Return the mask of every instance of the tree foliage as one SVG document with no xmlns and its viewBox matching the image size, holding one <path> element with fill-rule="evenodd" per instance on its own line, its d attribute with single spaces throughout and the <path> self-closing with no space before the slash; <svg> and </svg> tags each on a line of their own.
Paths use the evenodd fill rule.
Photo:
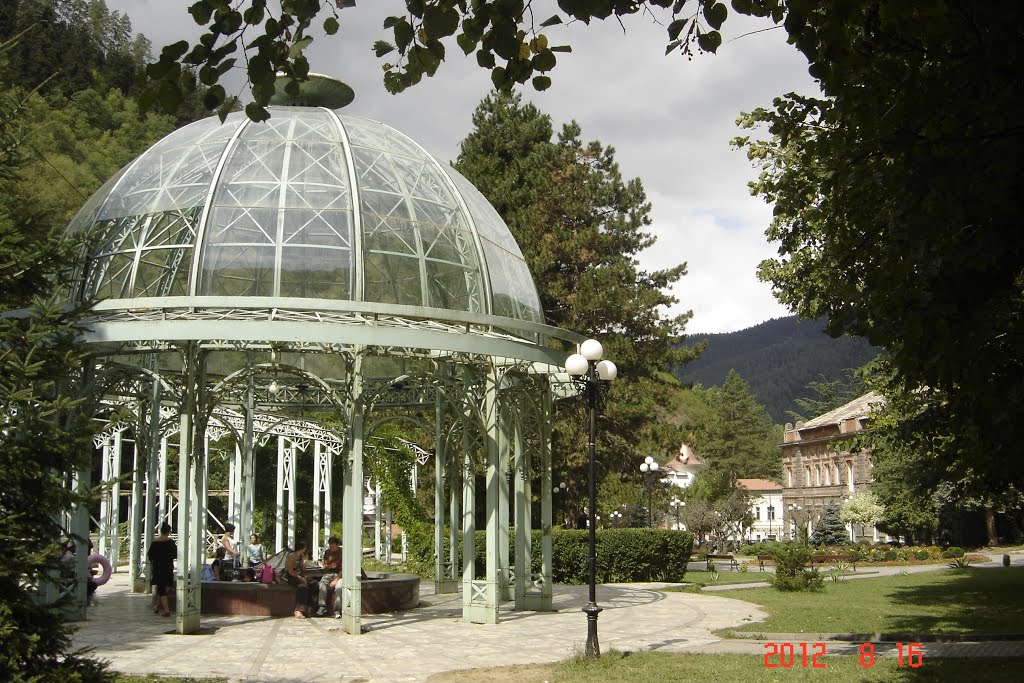
<svg viewBox="0 0 1024 683">
<path fill-rule="evenodd" d="M 602 415 L 601 470 L 633 474 L 643 455 L 664 453 L 680 442 L 681 428 L 670 420 L 682 387 L 666 370 L 670 365 L 685 363 L 699 352 L 678 345 L 690 313 L 667 317 L 661 312 L 677 300 L 665 291 L 685 274 L 686 264 L 650 273 L 638 268 L 637 254 L 655 243 L 649 231 L 649 205 L 639 179 L 623 180 L 611 148 L 597 142 L 584 143 L 577 123 L 566 124 L 556 137 L 551 120 L 532 105 L 524 105 L 518 95 L 494 93 L 483 100 L 473 115 L 474 128 L 463 142 L 455 167 L 484 194 L 508 225 L 521 248 L 539 292 L 547 323 L 599 339 L 619 369 L 619 379 L 611 390 Z M 561 402 L 554 423 L 555 452 L 564 455 L 566 470 L 580 472 L 587 457 L 585 424 L 576 402 Z M 570 508 L 582 495 L 582 476 L 569 477 Z"/>
<path fill-rule="evenodd" d="M 1017 3 L 930 2 L 899 4 L 862 0 L 837 11 L 831 5 L 807 6 L 797 26 L 786 18 L 791 40 L 808 58 L 825 96 L 788 95 L 743 119 L 743 125 L 767 128 L 769 140 L 739 140 L 763 171 L 752 190 L 776 206 L 768 237 L 780 243 L 779 258 L 761 263 L 760 277 L 773 285 L 780 299 L 803 317 L 827 316 L 830 333 L 862 335 L 889 353 L 895 390 L 910 404 L 901 433 L 930 454 L 915 470 L 944 474 L 945 481 L 1001 486 L 1021 482 L 1018 445 L 1024 435 L 1024 236 L 1006 227 L 1017 223 L 1024 172 L 1016 161 L 1024 145 L 1024 131 L 1019 120 L 1022 45 L 1016 28 L 1024 11 Z"/>
<path fill-rule="evenodd" d="M 824 507 L 811 537 L 811 542 L 816 545 L 841 545 L 849 542 L 849 535 L 842 520 L 840 508 L 834 502 L 830 502 Z"/>
<path fill-rule="evenodd" d="M 886 511 L 884 506 L 879 501 L 874 492 L 870 490 L 860 490 L 851 495 L 843 504 L 840 511 L 840 518 L 843 523 L 856 525 L 871 526 L 883 519 Z"/>
<path fill-rule="evenodd" d="M 723 40 L 719 30 L 729 14 L 725 4 L 716 0 L 647 0 L 580 0 L 558 2 L 560 12 L 545 19 L 534 15 L 532 3 L 519 0 L 405 0 L 406 14 L 389 16 L 383 21 L 384 38 L 374 41 L 373 49 L 382 62 L 386 90 L 396 94 L 436 73 L 453 41 L 464 55 L 474 54 L 478 65 L 490 71 L 493 84 L 502 91 L 529 81 L 536 90 L 546 90 L 552 83 L 549 73 L 557 66 L 557 53 L 571 52 L 570 45 L 552 45 L 543 29 L 561 23 L 628 16 L 642 12 L 666 24 L 668 44 L 665 53 L 676 51 L 688 56 L 698 51 L 715 52 Z M 320 31 L 333 36 L 343 27 L 344 11 L 351 12 L 355 0 L 322 3 L 316 0 L 287 0 L 278 7 L 263 0 L 248 0 L 233 4 L 223 0 L 197 0 L 187 10 L 204 31 L 195 45 L 183 40 L 164 47 L 158 60 L 146 69 L 151 81 L 147 96 L 172 110 L 201 84 L 209 87 L 205 105 L 225 117 L 225 91 L 218 81 L 234 65 L 244 63 L 253 101 L 245 110 L 256 121 L 270 117 L 265 107 L 274 93 L 277 73 L 287 77 L 287 92 L 298 93 L 298 84 L 309 76 L 309 64 L 304 52 Z M 783 14 L 778 6 L 773 12 L 778 21 Z"/>
<path fill-rule="evenodd" d="M 731 482 L 737 478 L 756 478 L 779 479 L 781 475 L 781 464 L 778 454 L 777 446 L 781 438 L 764 408 L 750 392 L 748 385 L 735 371 L 731 371 L 721 387 L 713 387 L 705 390 L 705 398 L 711 409 L 709 416 L 697 431 L 695 448 L 706 461 L 710 469 L 727 474 L 727 481 Z"/>
<path fill-rule="evenodd" d="M 0 272 L 0 417 L 5 425 L 0 433 L 0 606 L 0 679 L 7 681 L 63 681 L 102 680 L 102 667 L 71 653 L 70 630 L 61 622 L 57 606 L 42 604 L 33 598 L 35 587 L 60 570 L 59 539 L 68 535 L 60 514 L 83 500 L 67 486 L 68 472 L 89 461 L 93 428 L 82 380 L 84 354 L 77 342 L 80 331 L 73 323 L 79 311 L 65 309 L 53 294 L 55 284 L 67 277 L 73 246 L 54 230 L 44 208 L 30 197 L 21 197 L 14 190 L 24 158 L 23 142 L 27 94 L 3 79 L 5 54 L 0 46 L 0 81 L 6 85 L 0 96 Z M 79 540 L 79 547 L 84 553 L 85 541 Z"/>
</svg>

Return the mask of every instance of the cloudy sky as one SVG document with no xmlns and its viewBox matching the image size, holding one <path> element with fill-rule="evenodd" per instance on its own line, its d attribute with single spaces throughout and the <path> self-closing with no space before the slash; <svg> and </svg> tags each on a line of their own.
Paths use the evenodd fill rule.
<svg viewBox="0 0 1024 683">
<path fill-rule="evenodd" d="M 726 23 L 725 40 L 717 55 L 699 55 L 690 60 L 677 54 L 665 56 L 665 27 L 639 15 L 624 21 L 626 32 L 614 21 L 546 28 L 551 44 L 571 43 L 574 52 L 559 55 L 551 89 L 541 94 L 524 88 L 523 95 L 552 117 L 556 126 L 574 119 L 581 125 L 584 139 L 596 139 L 615 148 L 623 176 L 641 178 L 653 207 L 652 218 L 657 245 L 641 255 L 641 267 L 652 270 L 687 262 L 689 273 L 675 288 L 679 311 L 694 311 L 688 333 L 737 331 L 788 313 L 756 277 L 756 263 L 776 253 L 762 233 L 770 218 L 771 208 L 749 195 L 747 184 L 756 174 L 744 154 L 729 147 L 739 113 L 770 104 L 774 97 L 790 91 L 812 93 L 815 89 L 802 56 L 786 43 L 782 29 L 751 33 L 768 25 L 732 15 Z M 380 25 L 386 15 L 403 13 L 401 0 L 359 0 L 356 8 L 342 11 L 340 34 L 316 40 L 307 52 L 312 70 L 340 78 L 355 89 L 356 99 L 346 112 L 381 120 L 410 135 L 443 161 L 457 157 L 459 141 L 470 131 L 472 110 L 490 89 L 489 74 L 451 42 L 448 59 L 434 76 L 396 97 L 384 91 L 381 66 L 371 49 L 374 40 L 388 37 Z M 147 35 L 157 54 L 162 45 L 184 38 L 194 40 L 199 33 L 187 12 L 189 0 L 107 0 L 109 8 L 128 13 L 136 31 Z M 244 96 L 237 74 L 225 87 Z M 538 24 L 554 12 L 536 11 Z"/>
</svg>

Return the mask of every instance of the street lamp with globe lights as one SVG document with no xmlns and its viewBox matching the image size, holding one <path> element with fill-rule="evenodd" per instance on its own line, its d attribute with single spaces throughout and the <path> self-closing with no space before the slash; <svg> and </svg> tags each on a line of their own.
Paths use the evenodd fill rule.
<svg viewBox="0 0 1024 683">
<path fill-rule="evenodd" d="M 623 517 L 622 513 L 615 509 L 610 515 L 611 520 L 609 524 L 614 527 Z"/>
<path fill-rule="evenodd" d="M 552 491 L 556 496 L 560 494 L 563 501 L 562 506 L 563 518 L 565 512 L 564 495 L 567 489 L 567 485 L 564 481 L 553 487 Z"/>
<path fill-rule="evenodd" d="M 679 517 L 681 509 L 685 507 L 686 503 L 674 497 L 672 501 L 671 500 L 669 504 L 673 509 L 675 516 L 675 529 L 678 530 L 680 529 L 680 522 Z"/>
<path fill-rule="evenodd" d="M 595 480 L 596 446 L 596 416 L 601 386 L 616 380 L 617 368 L 610 360 L 603 360 L 603 347 L 597 340 L 589 339 L 580 344 L 579 352 L 571 355 L 567 358 L 565 366 L 573 381 L 586 397 L 589 421 L 588 502 L 589 603 L 582 609 L 587 614 L 588 628 L 584 655 L 588 658 L 596 658 L 600 656 L 597 622 L 601 609 L 596 602 L 596 488 Z"/>
<path fill-rule="evenodd" d="M 652 497 L 654 480 L 656 476 L 659 466 L 653 457 L 647 456 L 644 461 L 640 466 L 640 472 L 644 475 L 646 480 L 648 497 L 647 524 L 648 528 L 652 528 Z"/>
</svg>

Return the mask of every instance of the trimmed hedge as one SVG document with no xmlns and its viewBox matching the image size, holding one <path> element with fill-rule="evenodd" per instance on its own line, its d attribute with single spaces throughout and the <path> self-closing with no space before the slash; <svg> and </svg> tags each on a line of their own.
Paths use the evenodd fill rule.
<svg viewBox="0 0 1024 683">
<path fill-rule="evenodd" d="M 596 534 L 596 566 L 597 580 L 602 583 L 655 581 L 682 582 L 692 551 L 693 537 L 689 532 L 657 529 L 625 528 L 621 529 L 599 529 Z M 588 582 L 588 532 L 584 530 L 569 530 L 557 528 L 552 531 L 552 550 L 553 582 L 563 584 L 584 584 Z M 409 537 L 409 567 L 427 578 L 433 578 L 433 528 L 427 527 L 430 533 L 418 534 L 416 539 Z M 475 568 L 477 576 L 484 576 L 486 569 L 486 531 L 478 530 L 475 536 Z M 532 571 L 540 573 L 541 567 L 541 532 L 535 529 L 532 533 L 533 554 Z M 515 567 L 515 529 L 509 529 L 509 550 L 510 566 Z M 447 529 L 444 553 L 448 552 Z"/>
</svg>

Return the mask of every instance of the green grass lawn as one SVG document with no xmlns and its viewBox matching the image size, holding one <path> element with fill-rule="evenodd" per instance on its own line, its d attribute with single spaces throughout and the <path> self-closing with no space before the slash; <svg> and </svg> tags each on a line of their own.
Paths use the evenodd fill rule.
<svg viewBox="0 0 1024 683">
<path fill-rule="evenodd" d="M 918 633 L 1024 633 L 1024 567 L 940 571 L 837 582 L 826 581 L 824 590 L 819 593 L 783 593 L 770 588 L 739 589 L 728 592 L 727 596 L 762 605 L 771 616 L 767 621 L 746 625 L 733 630 L 758 633 L 826 633 L 830 632 L 857 633 L 901 632 Z"/>
<path fill-rule="evenodd" d="M 878 658 L 870 668 L 862 667 L 857 657 L 845 656 L 826 657 L 820 660 L 826 668 L 765 669 L 762 655 L 725 655 L 645 652 L 610 652 L 595 661 L 575 659 L 548 666 L 521 666 L 451 672 L 430 677 L 430 683 L 495 683 L 499 681 L 569 683 L 600 681 L 604 683 L 661 683 L 667 681 L 686 681 L 690 683 L 720 683 L 724 681 L 742 681 L 746 683 L 805 681 L 836 683 L 908 683 L 920 681 L 945 681 L 982 680 L 988 683 L 1020 683 L 1022 660 L 998 659 L 925 659 L 919 668 L 899 668 L 895 658 Z"/>
</svg>

